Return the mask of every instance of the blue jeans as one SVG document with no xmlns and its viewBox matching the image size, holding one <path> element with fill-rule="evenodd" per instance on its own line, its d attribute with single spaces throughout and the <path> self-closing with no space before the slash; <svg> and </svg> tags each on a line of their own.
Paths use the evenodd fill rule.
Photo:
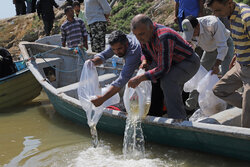
<svg viewBox="0 0 250 167">
<path fill-rule="evenodd" d="M 31 13 L 32 5 L 32 1 L 28 0 L 26 0 L 27 8 L 26 9 L 26 13 Z"/>
</svg>

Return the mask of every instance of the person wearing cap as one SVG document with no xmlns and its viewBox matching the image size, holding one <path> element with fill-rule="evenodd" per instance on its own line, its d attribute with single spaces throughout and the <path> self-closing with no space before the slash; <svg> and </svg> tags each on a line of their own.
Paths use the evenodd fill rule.
<svg viewBox="0 0 250 167">
<path fill-rule="evenodd" d="M 233 57 L 234 51 L 233 41 L 230 35 L 230 31 L 226 29 L 223 23 L 216 17 L 211 15 L 207 16 L 196 18 L 192 16 L 189 16 L 184 19 L 182 23 L 183 31 L 183 35 L 184 39 L 196 45 L 201 47 L 204 51 L 201 60 L 201 64 L 207 71 L 213 70 L 212 74 L 218 74 L 220 70 L 219 69 L 220 64 L 221 66 L 223 76 L 229 69 L 229 65 Z M 197 108 L 198 104 L 198 93 L 195 89 L 195 91 L 191 92 L 188 99 L 186 101 L 186 110 L 193 110 Z"/>
<path fill-rule="evenodd" d="M 220 17 L 228 17 L 230 21 L 231 35 L 233 39 L 235 47 L 236 59 L 235 65 L 220 79 L 213 89 L 214 94 L 218 97 L 224 100 L 228 103 L 232 105 L 237 107 L 242 108 L 241 126 L 250 128 L 250 8 L 248 5 L 241 3 L 237 3 L 232 0 L 206 0 L 205 5 L 211 9 L 215 16 Z M 243 85 L 243 92 L 239 92 L 238 89 L 242 87 Z"/>
<path fill-rule="evenodd" d="M 181 121 L 187 118 L 182 98 L 182 91 L 184 83 L 193 77 L 198 70 L 200 65 L 200 60 L 197 54 L 193 50 L 190 44 L 186 41 L 175 31 L 169 28 L 159 24 L 153 23 L 151 19 L 147 16 L 143 14 L 139 14 L 134 17 L 131 22 L 131 30 L 141 44 L 143 54 L 141 67 L 151 66 L 152 68 L 144 74 L 136 76 L 129 80 L 128 87 L 136 88 L 142 81 L 147 80 L 151 80 L 154 84 L 158 79 L 162 90 L 164 95 L 164 101 L 167 108 L 167 113 L 169 118 L 177 119 Z"/>
</svg>

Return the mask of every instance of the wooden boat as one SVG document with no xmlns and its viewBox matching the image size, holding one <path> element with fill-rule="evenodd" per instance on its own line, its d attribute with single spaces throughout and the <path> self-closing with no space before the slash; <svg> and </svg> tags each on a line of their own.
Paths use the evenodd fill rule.
<svg viewBox="0 0 250 167">
<path fill-rule="evenodd" d="M 142 125 L 144 135 L 146 141 L 154 142 L 166 145 L 197 150 L 214 154 L 217 154 L 250 161 L 250 129 L 239 127 L 241 114 L 241 110 L 234 107 L 233 109 L 221 112 L 199 122 L 192 122 L 188 121 L 178 122 L 175 120 L 169 118 L 148 116 L 143 120 Z M 80 76 L 82 66 L 78 64 L 78 57 L 73 52 L 66 48 L 58 48 L 57 46 L 26 42 L 21 42 L 19 46 L 24 57 L 27 59 L 41 53 L 47 52 L 46 54 L 42 54 L 42 56 L 27 62 L 27 66 L 44 89 L 48 96 L 56 111 L 64 117 L 80 124 L 87 125 L 87 120 L 85 112 L 82 108 L 78 99 L 77 92 L 78 83 Z M 126 121 L 126 112 L 114 110 L 106 109 L 103 114 L 97 125 L 97 129 L 121 135 L 123 135 Z M 110 66 L 106 68 L 100 68 L 99 73 L 99 81 L 102 86 L 107 83 L 109 83 L 117 77 Z M 49 68 L 52 70 L 54 77 L 49 76 L 45 71 Z M 73 72 L 64 72 L 67 71 L 72 71 L 74 67 L 80 69 Z M 90 57 L 93 53 L 89 53 Z"/>
<path fill-rule="evenodd" d="M 15 73 L 10 75 L 2 78 L 0 78 L 0 111 L 2 111 L 4 107 L 5 108 L 26 102 L 33 99 L 39 95 L 41 91 L 41 86 L 39 83 L 32 74 L 27 67 L 22 68 L 24 69 L 20 69 Z M 20 62 L 15 62 L 17 66 Z"/>
</svg>

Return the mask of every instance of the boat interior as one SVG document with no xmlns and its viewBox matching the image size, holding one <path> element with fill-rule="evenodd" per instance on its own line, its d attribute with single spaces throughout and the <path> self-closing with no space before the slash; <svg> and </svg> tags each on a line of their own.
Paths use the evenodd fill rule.
<svg viewBox="0 0 250 167">
<path fill-rule="evenodd" d="M 51 84 L 55 88 L 58 93 L 63 93 L 73 98 L 78 99 L 77 89 L 81 74 L 83 65 L 84 63 L 80 56 L 72 50 L 63 47 L 59 47 L 55 45 L 51 45 L 35 43 L 31 43 L 27 42 L 22 44 L 30 57 L 36 57 L 31 59 L 32 64 L 38 69 L 45 81 Z M 219 124 L 231 126 L 240 126 L 241 114 L 242 110 L 234 107 L 218 113 L 206 118 L 199 120 L 199 122 L 213 124 Z M 116 67 L 113 67 L 112 63 L 112 59 L 108 59 L 102 66 L 98 66 L 97 69 L 99 77 L 99 82 L 101 87 L 103 87 L 116 79 L 123 66 L 123 59 L 115 56 L 116 63 Z M 88 51 L 88 58 L 91 58 L 96 54 Z M 123 91 L 120 92 L 120 97 L 124 96 L 123 95 Z M 125 107 L 124 110 L 122 109 L 121 111 L 125 111 Z"/>
</svg>

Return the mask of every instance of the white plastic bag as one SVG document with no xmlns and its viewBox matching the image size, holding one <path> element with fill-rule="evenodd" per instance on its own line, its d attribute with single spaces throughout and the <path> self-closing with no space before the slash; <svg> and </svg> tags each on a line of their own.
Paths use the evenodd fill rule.
<svg viewBox="0 0 250 167">
<path fill-rule="evenodd" d="M 203 112 L 201 109 L 197 109 L 192 115 L 189 119 L 189 121 L 196 122 L 198 122 L 203 119 L 207 118 L 207 117 Z"/>
<path fill-rule="evenodd" d="M 193 90 L 197 90 L 198 84 L 202 79 L 208 72 L 201 64 L 200 67 L 197 73 L 188 81 L 184 84 L 184 86 L 183 90 L 186 92 L 192 92 Z"/>
<path fill-rule="evenodd" d="M 111 105 L 112 105 L 116 104 L 120 102 L 120 98 L 119 93 L 117 93 L 111 97 L 102 104 L 103 107 L 105 108 Z M 102 93 L 103 96 L 109 89 L 110 89 L 111 85 L 106 85 L 105 87 L 101 89 Z"/>
<path fill-rule="evenodd" d="M 96 125 L 100 118 L 102 114 L 103 110 L 103 106 L 96 107 L 92 104 L 91 100 L 95 98 L 102 93 L 99 84 L 98 75 L 95 67 L 92 61 L 89 60 L 85 62 L 82 70 L 81 77 L 79 82 L 78 93 L 79 100 L 81 104 L 83 109 L 86 113 L 88 121 L 88 125 L 92 127 L 94 123 Z"/>
<path fill-rule="evenodd" d="M 199 93 L 199 104 L 200 108 L 205 116 L 210 116 L 226 109 L 226 102 L 221 99 L 215 96 L 212 90 L 213 87 L 219 80 L 217 76 L 218 75 L 211 75 L 212 71 L 209 71 L 205 77 L 200 81 L 198 85 L 197 90 Z"/>
<path fill-rule="evenodd" d="M 79 84 L 78 90 L 78 94 L 79 100 L 81 104 L 87 115 L 88 123 L 90 127 L 94 124 L 96 125 L 100 118 L 102 114 L 104 108 L 109 106 L 120 102 L 120 97 L 118 93 L 113 96 L 104 102 L 101 106 L 97 107 L 96 107 L 92 104 L 91 100 L 96 98 L 99 95 L 105 94 L 111 86 L 109 85 L 103 88 L 100 88 L 97 71 L 92 61 L 88 60 L 84 63 L 84 64 Z"/>
<path fill-rule="evenodd" d="M 146 116 L 149 110 L 151 102 L 151 98 L 152 86 L 151 81 L 142 81 L 134 90 L 133 88 L 129 88 L 126 83 L 126 86 L 123 98 L 125 107 L 127 112 L 129 116 L 134 115 L 136 115 L 137 118 L 142 118 Z M 145 73 L 145 70 L 141 69 L 137 72 L 137 76 L 138 75 Z"/>
<path fill-rule="evenodd" d="M 78 93 L 78 97 L 83 109 L 86 113 L 88 121 L 88 123 L 92 137 L 92 142 L 94 147 L 97 147 L 98 143 L 98 136 L 96 128 L 96 126 L 103 112 L 103 109 L 108 106 L 117 103 L 119 103 L 120 99 L 119 95 L 118 93 L 106 101 L 100 106 L 99 107 L 95 107 L 91 101 L 91 100 L 96 98 L 96 97 L 105 93 L 108 91 L 109 87 L 104 87 L 106 88 L 101 89 L 99 83 L 97 70 L 92 61 L 88 60 L 84 63 L 84 65 L 82 71 L 78 89 L 77 91 Z"/>
</svg>

